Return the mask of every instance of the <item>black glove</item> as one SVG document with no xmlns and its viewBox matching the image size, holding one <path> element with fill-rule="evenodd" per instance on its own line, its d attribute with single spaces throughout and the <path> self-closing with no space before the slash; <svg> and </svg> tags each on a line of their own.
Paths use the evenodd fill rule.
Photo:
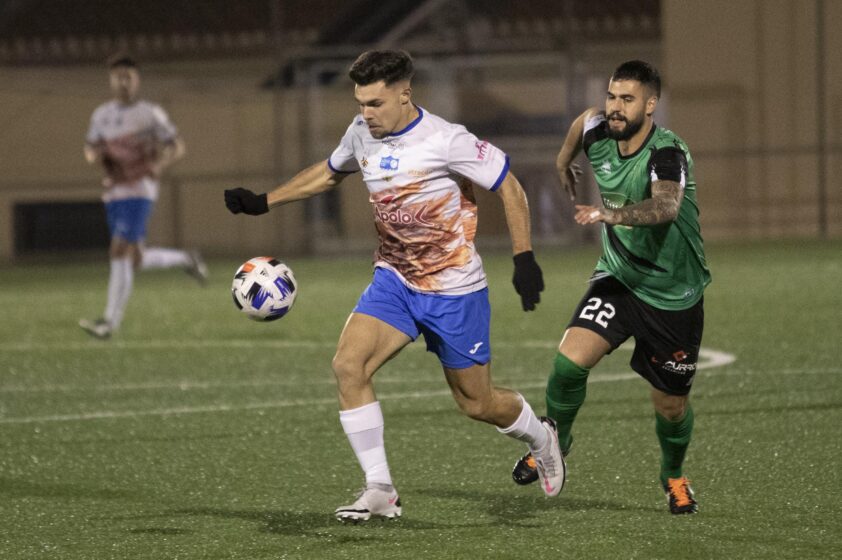
<svg viewBox="0 0 842 560">
<path fill-rule="evenodd" d="M 522 306 L 524 311 L 530 311 L 535 309 L 536 304 L 540 302 L 540 292 L 544 290 L 544 283 L 541 269 L 535 260 L 533 251 L 527 251 L 518 254 L 513 257 L 515 270 L 514 269 L 513 283 L 517 293 L 521 296 Z"/>
<path fill-rule="evenodd" d="M 225 205 L 233 214 L 243 213 L 251 215 L 260 215 L 268 212 L 269 210 L 266 193 L 257 195 L 248 189 L 240 188 L 229 189 L 224 191 Z"/>
</svg>

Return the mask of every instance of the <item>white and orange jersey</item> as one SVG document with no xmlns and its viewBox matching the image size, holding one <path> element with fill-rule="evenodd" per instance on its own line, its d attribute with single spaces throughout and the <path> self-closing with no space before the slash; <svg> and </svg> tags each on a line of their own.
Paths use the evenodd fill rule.
<svg viewBox="0 0 842 560">
<path fill-rule="evenodd" d="M 411 290 L 457 295 L 479 290 L 487 286 L 486 275 L 473 242 L 478 224 L 473 185 L 495 192 L 509 171 L 509 158 L 500 149 L 468 132 L 464 126 L 452 124 L 419 108 L 419 116 L 404 129 L 381 139 L 373 139 L 363 118 L 357 115 L 328 161 L 329 167 L 335 172 L 347 173 L 361 171 L 369 191 L 380 245 L 375 254 L 375 266 L 392 269 Z"/>
<path fill-rule="evenodd" d="M 177 135 L 177 131 L 167 114 L 160 106 L 143 100 L 128 105 L 112 100 L 101 105 L 93 112 L 85 141 L 92 146 L 101 146 L 107 159 L 104 163 L 107 174 L 113 184 L 102 197 L 106 201 L 134 198 L 157 199 L 158 193 L 158 181 L 149 174 L 149 166 L 155 160 L 160 144 L 174 141 Z"/>
</svg>

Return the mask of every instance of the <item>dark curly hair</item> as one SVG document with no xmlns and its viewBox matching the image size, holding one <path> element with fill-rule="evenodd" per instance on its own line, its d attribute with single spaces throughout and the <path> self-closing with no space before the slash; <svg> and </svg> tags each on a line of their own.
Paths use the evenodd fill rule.
<svg viewBox="0 0 842 560">
<path fill-rule="evenodd" d="M 411 80 L 414 74 L 412 58 L 406 51 L 380 50 L 371 50 L 363 53 L 354 61 L 349 70 L 349 77 L 358 85 L 367 85 L 383 80 L 387 86 L 402 80 Z"/>
<path fill-rule="evenodd" d="M 649 88 L 655 93 L 656 97 L 660 97 L 661 91 L 661 81 L 660 76 L 656 68 L 648 63 L 640 60 L 633 60 L 625 62 L 616 68 L 611 78 L 612 81 L 633 80 L 639 81 L 643 85 Z"/>
<path fill-rule="evenodd" d="M 132 56 L 126 53 L 121 52 L 113 55 L 107 60 L 107 65 L 109 69 L 120 67 L 138 68 L 138 63 Z"/>
</svg>

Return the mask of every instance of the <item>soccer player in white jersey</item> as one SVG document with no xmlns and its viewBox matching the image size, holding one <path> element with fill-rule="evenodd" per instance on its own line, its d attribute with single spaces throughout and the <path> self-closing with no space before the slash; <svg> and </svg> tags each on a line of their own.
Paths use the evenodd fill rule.
<svg viewBox="0 0 842 560">
<path fill-rule="evenodd" d="M 184 155 L 185 145 L 167 114 L 160 106 L 138 98 L 140 78 L 136 62 L 128 56 L 116 56 L 109 63 L 110 85 L 114 98 L 98 107 L 92 115 L 84 149 L 85 159 L 91 164 L 101 166 L 104 171 L 103 185 L 105 189 L 103 196 L 111 239 L 109 252 L 110 268 L 106 307 L 102 318 L 95 320 L 81 319 L 78 325 L 98 339 L 108 339 L 120 326 L 132 290 L 135 268 L 147 269 L 181 267 L 203 284 L 207 277 L 207 268 L 198 252 L 173 249 L 144 247 L 147 223 L 158 195 L 160 173 Z"/>
<path fill-rule="evenodd" d="M 332 365 L 338 384 L 341 424 L 365 474 L 366 486 L 353 503 L 338 508 L 334 515 L 342 521 L 362 522 L 373 516 L 393 518 L 401 515 L 401 505 L 390 474 L 384 444 L 384 420 L 371 377 L 388 360 L 423 332 L 428 350 L 437 355 L 457 405 L 466 416 L 495 425 L 500 432 L 526 443 L 537 457 L 542 488 L 549 497 L 557 495 L 565 481 L 565 470 L 553 421 L 538 418 L 520 394 L 493 385 L 490 374 L 489 307 L 486 275 L 474 245 L 477 220 L 474 187 L 498 192 L 504 206 L 513 246 L 515 268 L 513 281 L 525 310 L 532 310 L 539 301 L 544 280 L 531 250 L 529 213 L 525 194 L 509 168 L 509 159 L 501 150 L 469 133 L 462 125 L 451 124 L 414 104 L 411 99 L 412 59 L 404 51 L 367 51 L 349 68 L 360 110 L 330 158 L 307 168 L 269 193 L 257 194 L 242 188 L 225 190 L 225 204 L 232 213 L 261 214 L 276 206 L 317 195 L 338 185 L 348 174 L 360 171 L 368 188 L 380 244 L 375 256 L 375 275 L 345 324 Z"/>
</svg>

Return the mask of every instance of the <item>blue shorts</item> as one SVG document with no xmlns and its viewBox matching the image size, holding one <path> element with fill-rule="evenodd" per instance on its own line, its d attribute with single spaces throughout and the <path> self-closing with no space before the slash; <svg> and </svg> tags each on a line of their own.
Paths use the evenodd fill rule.
<svg viewBox="0 0 842 560">
<path fill-rule="evenodd" d="M 153 207 L 153 200 L 139 198 L 128 199 L 111 201 L 105 204 L 107 221 L 112 238 L 117 237 L 125 240 L 131 243 L 135 243 L 144 240 L 146 236 L 146 226 Z"/>
<path fill-rule="evenodd" d="M 428 351 L 436 354 L 444 367 L 462 369 L 477 365 L 482 365 L 490 362 L 490 307 L 487 288 L 464 295 L 440 295 L 420 293 L 407 288 L 391 270 L 376 267 L 373 279 L 360 298 L 353 312 L 376 317 L 406 334 L 414 340 L 423 332 Z"/>
</svg>

